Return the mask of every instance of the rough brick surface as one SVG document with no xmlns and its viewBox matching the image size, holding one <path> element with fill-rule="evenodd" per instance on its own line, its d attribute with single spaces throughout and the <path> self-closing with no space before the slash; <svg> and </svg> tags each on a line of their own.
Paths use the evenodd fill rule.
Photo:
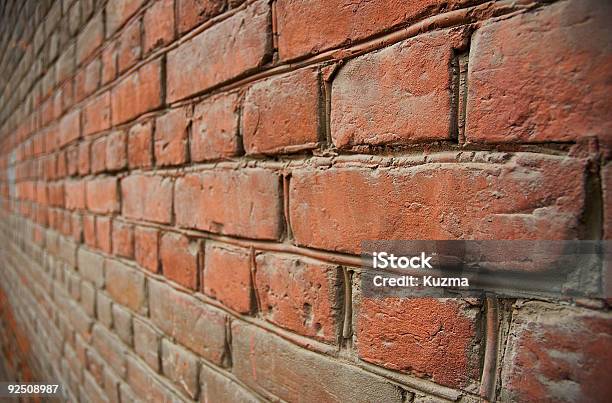
<svg viewBox="0 0 612 403">
<path fill-rule="evenodd" d="M 521 1 L 452 0 L 63 0 L 2 1 L 0 35 L 0 381 L 61 383 L 67 401 L 116 403 L 138 401 L 263 402 L 509 402 L 606 401 L 609 395 L 610 301 L 605 295 L 551 299 L 377 299 L 366 293 L 360 256 L 363 240 L 415 239 L 426 240 L 592 240 L 612 238 L 612 163 L 610 5 L 593 0 Z"/>
<path fill-rule="evenodd" d="M 259 169 L 239 171 L 218 171 L 189 174 L 177 180 L 175 194 L 176 218 L 177 224 L 182 227 L 193 228 L 230 235 L 238 235 L 252 238 L 275 239 L 280 235 L 282 224 L 280 217 L 280 180 L 279 176 L 269 171 Z"/>
<path fill-rule="evenodd" d="M 319 136 L 319 111 L 320 101 L 318 71 L 311 69 L 307 69 L 286 75 L 272 78 L 255 84 L 249 89 L 245 97 L 241 122 L 244 139 L 244 148 L 248 154 L 270 154 L 312 148 L 316 146 Z"/>
<path fill-rule="evenodd" d="M 294 172 L 291 180 L 290 209 L 292 228 L 297 244 L 338 251 L 359 252 L 361 240 L 390 239 L 404 239 L 407 235 L 412 239 L 558 239 L 573 238 L 577 232 L 585 200 L 584 187 L 584 161 L 557 157 L 535 157 L 528 155 L 519 155 L 503 164 L 433 164 L 412 168 L 368 170 L 342 168 L 323 171 L 309 170 Z M 329 224 L 334 231 L 313 232 L 312 227 L 319 228 Z M 529 183 L 539 183 L 537 188 L 529 188 Z"/>
<path fill-rule="evenodd" d="M 206 30 L 168 54 L 167 64 L 168 84 L 167 90 L 168 100 L 172 102 L 214 86 L 242 74 L 263 64 L 271 50 L 271 37 L 268 24 L 270 16 L 270 7 L 264 0 L 259 0 L 226 20 Z"/>
<path fill-rule="evenodd" d="M 467 110 L 467 138 L 472 141 L 517 142 L 567 141 L 590 135 L 608 136 L 612 126 L 609 117 L 612 112 L 612 103 L 608 95 L 611 89 L 612 73 L 606 67 L 612 59 L 609 38 L 612 32 L 606 16 L 610 15 L 612 9 L 608 3 L 601 10 L 597 1 L 572 2 L 559 3 L 533 13 L 519 15 L 513 18 L 486 24 L 474 34 L 470 58 L 468 79 L 470 83 Z M 520 41 L 514 39 L 518 36 L 522 37 Z"/>
<path fill-rule="evenodd" d="M 334 144 L 342 148 L 361 145 L 393 145 L 436 140 L 449 140 L 452 135 L 451 93 L 452 75 L 449 69 L 453 55 L 453 48 L 462 47 L 463 36 L 460 31 L 440 31 L 404 41 L 377 52 L 373 52 L 349 61 L 340 71 L 333 83 L 332 94 L 331 131 Z"/>
</svg>

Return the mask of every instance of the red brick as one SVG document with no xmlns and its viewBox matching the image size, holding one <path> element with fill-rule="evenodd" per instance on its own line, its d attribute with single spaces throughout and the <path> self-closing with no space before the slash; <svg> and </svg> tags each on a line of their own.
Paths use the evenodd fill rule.
<svg viewBox="0 0 612 403">
<path fill-rule="evenodd" d="M 67 175 L 66 154 L 65 150 L 63 150 L 57 153 L 57 178 L 62 178 Z"/>
<path fill-rule="evenodd" d="M 410 299 L 386 298 L 364 299 L 360 302 L 356 315 L 357 349 L 361 359 L 395 370 L 409 372 L 417 376 L 431 379 L 436 383 L 456 388 L 465 387 L 477 382 L 479 361 L 478 354 L 479 345 L 477 336 L 479 307 L 468 307 L 456 299 L 443 300 L 422 298 Z"/>
<path fill-rule="evenodd" d="M 48 185 L 49 205 L 56 207 L 63 207 L 64 203 L 64 186 L 62 182 L 56 182 Z"/>
<path fill-rule="evenodd" d="M 151 167 L 153 162 L 152 157 L 153 153 L 152 126 L 151 120 L 143 123 L 138 123 L 130 128 L 128 138 L 128 163 L 130 168 L 144 168 Z"/>
<path fill-rule="evenodd" d="M 452 79 L 449 68 L 453 55 L 453 49 L 461 46 L 464 37 L 461 32 L 451 30 L 422 35 L 349 61 L 339 72 L 333 82 L 331 108 L 331 133 L 334 144 L 341 148 L 364 145 L 393 145 L 436 140 L 451 140 L 453 128 L 451 107 Z"/>
<path fill-rule="evenodd" d="M 136 227 L 135 232 L 135 258 L 138 264 L 149 271 L 156 273 L 159 267 L 158 258 L 158 245 L 159 231 L 152 228 L 140 227 Z"/>
<path fill-rule="evenodd" d="M 279 54 L 282 59 L 291 59 L 309 54 L 316 53 L 374 35 L 401 24 L 462 6 L 467 0 L 453 0 L 449 1 L 433 0 L 400 1 L 396 0 L 376 0 L 363 3 L 347 3 L 342 0 L 327 0 L 323 2 L 315 0 L 280 0 L 277 2 L 278 40 Z"/>
<path fill-rule="evenodd" d="M 317 145 L 319 137 L 320 87 L 317 70 L 309 68 L 265 80 L 254 84 L 248 91 L 245 97 L 241 122 L 244 139 L 244 148 L 248 154 L 271 154 L 296 151 L 313 148 Z"/>
<path fill-rule="evenodd" d="M 158 0 L 146 10 L 143 20 L 144 38 L 143 37 L 144 51 L 147 53 L 157 47 L 170 43 L 174 38 L 174 0 Z"/>
<path fill-rule="evenodd" d="M 105 274 L 106 290 L 112 299 L 116 302 L 130 309 L 135 312 L 140 313 L 144 312 L 146 308 L 146 301 L 145 278 L 143 273 L 117 261 L 110 260 L 106 260 L 105 267 Z"/>
<path fill-rule="evenodd" d="M 109 0 L 106 5 L 106 35 L 109 37 L 128 20 L 131 16 L 135 14 L 136 12 L 144 2 L 144 0 L 135 0 L 131 1 L 117 0 Z"/>
<path fill-rule="evenodd" d="M 404 402 L 401 389 L 390 381 L 372 373 L 323 355 L 299 347 L 268 331 L 241 321 L 232 321 L 232 373 L 244 384 L 255 391 L 270 393 L 283 401 L 328 402 L 378 402 L 397 403 Z"/>
<path fill-rule="evenodd" d="M 606 401 L 612 392 L 612 386 L 609 381 L 610 362 L 612 358 L 612 318 L 609 312 L 596 312 L 585 309 L 562 307 L 539 302 L 530 302 L 520 307 L 515 307 L 507 345 L 501 372 L 501 401 L 550 402 L 568 400 L 589 402 Z"/>
<path fill-rule="evenodd" d="M 138 59 L 140 59 L 142 53 L 141 24 L 140 18 L 130 23 L 122 32 L 118 40 L 117 51 L 117 58 L 118 72 L 120 74 L 135 64 Z"/>
<path fill-rule="evenodd" d="M 81 141 L 78 145 L 78 171 L 80 175 L 87 175 L 90 170 L 90 141 Z"/>
<path fill-rule="evenodd" d="M 74 176 L 78 174 L 78 166 L 79 162 L 78 151 L 78 145 L 77 144 L 70 146 L 67 150 L 66 154 L 67 166 L 67 175 Z"/>
<path fill-rule="evenodd" d="M 175 290 L 168 286 L 157 281 L 149 281 L 150 316 L 154 324 L 170 337 L 200 356 L 217 365 L 226 365 L 227 355 L 225 338 L 227 317 L 223 312 L 202 303 L 193 297 Z"/>
<path fill-rule="evenodd" d="M 112 171 L 123 169 L 127 166 L 127 137 L 125 131 L 116 131 L 106 136 L 106 166 L 107 170 Z"/>
<path fill-rule="evenodd" d="M 298 258 L 292 258 L 267 253 L 257 256 L 256 261 L 257 266 L 255 281 L 263 317 L 270 322 L 303 335 L 316 338 L 326 342 L 333 342 L 338 338 L 340 320 L 342 287 L 339 280 L 341 272 L 338 267 Z"/>
<path fill-rule="evenodd" d="M 473 142 L 524 142 L 569 141 L 590 135 L 608 136 L 612 128 L 612 103 L 609 96 L 612 86 L 612 72 L 608 67 L 612 59 L 612 53 L 607 45 L 612 32 L 607 16 L 611 10 L 609 4 L 603 10 L 599 1 L 592 0 L 557 3 L 528 13 L 522 13 L 514 17 L 486 23 L 473 35 L 469 63 L 466 138 Z"/>
<path fill-rule="evenodd" d="M 240 313 L 251 313 L 253 306 L 253 292 L 251 278 L 251 272 L 250 255 L 248 250 L 240 248 L 240 249 L 218 244 L 206 242 L 205 261 L 202 280 L 204 293 L 211 297 L 216 299 L 230 308 Z"/>
<path fill-rule="evenodd" d="M 169 102 L 173 102 L 209 88 L 241 75 L 262 65 L 268 58 L 271 53 L 270 16 L 270 8 L 266 1 L 260 0 L 225 20 L 214 25 L 183 44 L 176 49 L 168 53 L 167 64 L 167 97 Z M 179 7 L 179 22 L 182 15 Z"/>
<path fill-rule="evenodd" d="M 96 58 L 80 70 L 75 77 L 75 97 L 76 101 L 80 101 L 94 92 L 100 84 L 101 76 L 101 63 L 100 58 Z"/>
<path fill-rule="evenodd" d="M 192 399 L 196 398 L 199 388 L 198 381 L 198 364 L 197 357 L 188 351 L 176 345 L 171 343 L 166 339 L 162 339 L 162 366 L 164 375 L 174 382 L 178 389 Z"/>
<path fill-rule="evenodd" d="M 80 112 L 76 110 L 65 115 L 62 118 L 59 125 L 59 135 L 60 141 L 59 146 L 61 147 L 79 138 L 80 136 Z"/>
<path fill-rule="evenodd" d="M 221 13 L 225 8 L 226 4 L 226 0 L 177 0 L 177 21 L 179 33 L 184 33 L 190 30 L 200 24 Z"/>
<path fill-rule="evenodd" d="M 103 49 L 101 57 L 102 66 L 101 83 L 106 84 L 113 80 L 117 77 L 117 62 L 116 43 L 111 43 Z"/>
<path fill-rule="evenodd" d="M 160 258 L 162 266 L 162 270 L 165 277 L 185 287 L 196 290 L 198 286 L 198 265 L 200 257 L 200 246 L 198 241 L 190 241 L 190 239 L 183 235 L 174 233 L 164 233 L 161 238 L 160 247 Z"/>
<path fill-rule="evenodd" d="M 204 100 L 195 106 L 190 143 L 190 157 L 194 162 L 227 158 L 239 155 L 241 151 L 241 145 L 238 132 L 239 111 L 239 100 L 237 94 L 233 93 Z"/>
<path fill-rule="evenodd" d="M 111 221 L 109 217 L 97 216 L 95 220 L 96 242 L 96 247 L 106 253 L 110 254 L 112 250 L 111 231 Z"/>
<path fill-rule="evenodd" d="M 180 227 L 193 228 L 222 234 L 264 239 L 279 239 L 283 225 L 281 218 L 282 205 L 280 197 L 282 192 L 279 175 L 263 169 L 245 169 L 240 171 L 218 170 L 187 174 L 177 180 L 175 199 L 176 222 Z"/>
<path fill-rule="evenodd" d="M 97 139 L 92 143 L 91 148 L 91 172 L 95 174 L 103 172 L 106 170 L 106 137 L 102 137 Z"/>
<path fill-rule="evenodd" d="M 159 107 L 162 103 L 161 82 L 161 60 L 157 59 L 141 67 L 135 72 L 132 73 L 113 88 L 112 93 L 112 100 L 111 107 L 113 124 L 119 124 L 134 118 L 139 115 Z"/>
<path fill-rule="evenodd" d="M 93 99 L 87 103 L 83 110 L 83 133 L 85 136 L 93 134 L 110 128 L 110 121 L 111 103 L 110 92 L 107 91 Z"/>
<path fill-rule="evenodd" d="M 104 39 L 104 30 L 102 13 L 99 13 L 92 18 L 79 35 L 77 39 L 76 57 L 78 65 L 82 64 L 102 43 Z"/>
<path fill-rule="evenodd" d="M 65 182 L 66 208 L 72 210 L 81 209 L 85 209 L 86 204 L 85 191 L 85 180 L 70 180 Z"/>
<path fill-rule="evenodd" d="M 187 144 L 189 120 L 187 116 L 187 110 L 184 108 L 178 108 L 171 111 L 156 119 L 155 132 L 155 144 L 154 144 L 156 164 L 160 166 L 177 165 L 181 164 L 187 161 Z"/>
<path fill-rule="evenodd" d="M 87 214 L 83 216 L 83 222 L 84 240 L 88 247 L 96 247 L 95 221 L 95 216 L 93 215 Z"/>
<path fill-rule="evenodd" d="M 359 253 L 361 240 L 400 239 L 553 239 L 573 239 L 580 230 L 579 220 L 585 203 L 584 183 L 585 161 L 555 156 L 534 156 L 519 153 L 505 162 L 492 164 L 456 163 L 426 164 L 408 168 L 334 168 L 326 170 L 299 170 L 292 173 L 289 194 L 291 227 L 297 244 L 317 248 L 354 253 Z M 333 228 L 333 231 L 313 231 L 313 228 Z M 538 185 L 533 187 L 534 179 Z"/>
<path fill-rule="evenodd" d="M 121 181 L 122 200 L 123 210 L 122 214 L 129 218 L 146 220 L 161 223 L 170 223 L 172 216 L 172 198 L 173 184 L 171 179 L 158 176 L 132 175 L 125 178 Z"/>
<path fill-rule="evenodd" d="M 87 181 L 86 190 L 87 207 L 91 211 L 97 213 L 107 213 L 118 212 L 119 210 L 118 186 L 116 178 L 103 178 L 99 179 L 94 179 Z"/>
<path fill-rule="evenodd" d="M 128 258 L 134 258 L 134 230 L 132 225 L 114 220 L 112 226 L 112 238 L 113 254 Z"/>
</svg>

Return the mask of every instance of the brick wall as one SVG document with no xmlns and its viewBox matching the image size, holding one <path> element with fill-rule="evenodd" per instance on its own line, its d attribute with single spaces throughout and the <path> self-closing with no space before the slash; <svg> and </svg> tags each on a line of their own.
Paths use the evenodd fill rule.
<svg viewBox="0 0 612 403">
<path fill-rule="evenodd" d="M 360 295 L 359 242 L 366 239 L 611 239 L 612 49 L 609 2 L 570 0 L 548 2 L 455 0 L 448 1 L 240 0 L 32 0 L 2 2 L 0 31 L 0 359 L 11 380 L 61 380 L 71 400 L 88 401 L 312 401 L 422 402 L 437 401 L 605 401 L 611 394 L 612 315 L 602 300 L 373 300 Z"/>
</svg>

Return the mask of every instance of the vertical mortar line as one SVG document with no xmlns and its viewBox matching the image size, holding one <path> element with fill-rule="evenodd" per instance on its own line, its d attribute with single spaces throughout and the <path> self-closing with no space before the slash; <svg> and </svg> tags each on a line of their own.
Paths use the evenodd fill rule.
<svg viewBox="0 0 612 403">
<path fill-rule="evenodd" d="M 160 59 L 161 68 L 160 77 L 160 84 L 161 88 L 160 89 L 161 103 L 162 107 L 167 107 L 167 90 L 166 86 L 167 78 L 167 58 L 165 52 Z"/>
<path fill-rule="evenodd" d="M 468 77 L 469 45 L 466 51 L 459 55 L 458 59 L 459 77 L 459 86 L 457 112 L 457 139 L 460 144 L 464 144 L 466 140 L 465 137 L 466 109 L 468 89 Z"/>
<path fill-rule="evenodd" d="M 272 35 L 273 57 L 273 63 L 279 59 L 278 50 L 278 36 L 277 13 L 277 7 L 276 0 L 272 0 L 270 4 L 271 8 L 271 23 Z"/>
<path fill-rule="evenodd" d="M 251 280 L 253 287 L 252 287 L 255 298 L 256 308 L 256 313 L 261 312 L 261 302 L 259 297 L 259 293 L 257 292 L 256 269 L 256 264 L 255 249 L 251 246 L 249 250 L 250 272 Z"/>
<path fill-rule="evenodd" d="M 498 299 L 493 295 L 487 295 L 485 298 L 486 324 L 485 347 L 485 352 L 479 392 L 480 396 L 488 402 L 493 401 L 494 397 L 497 373 L 498 336 L 499 329 L 498 326 Z"/>
<path fill-rule="evenodd" d="M 344 313 L 342 335 L 343 339 L 350 339 L 352 336 L 352 276 L 347 267 L 342 267 L 343 274 L 344 280 Z"/>
<path fill-rule="evenodd" d="M 285 230 L 285 240 L 290 242 L 293 238 L 293 235 L 291 227 L 290 216 L 289 193 L 290 187 L 290 182 L 291 172 L 284 172 L 282 177 L 283 185 L 283 210 Z"/>
</svg>

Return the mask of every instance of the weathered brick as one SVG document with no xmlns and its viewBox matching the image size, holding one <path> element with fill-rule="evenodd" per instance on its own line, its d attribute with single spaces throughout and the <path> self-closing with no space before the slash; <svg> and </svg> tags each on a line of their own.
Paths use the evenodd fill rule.
<svg viewBox="0 0 612 403">
<path fill-rule="evenodd" d="M 59 146 L 63 146 L 79 138 L 81 134 L 80 131 L 81 128 L 80 123 L 80 112 L 77 110 L 63 116 L 60 122 L 59 127 L 59 137 L 60 141 Z"/>
<path fill-rule="evenodd" d="M 112 327 L 112 301 L 109 297 L 99 291 L 97 294 L 97 300 L 96 311 L 98 320 L 109 329 Z"/>
<path fill-rule="evenodd" d="M 136 12 L 144 2 L 144 0 L 135 0 L 131 1 L 117 0 L 109 0 L 107 3 L 105 8 L 106 12 L 106 33 L 107 37 L 113 35 L 115 31 L 123 25 L 130 17 L 136 13 Z"/>
<path fill-rule="evenodd" d="M 80 295 L 80 302 L 87 315 L 91 317 L 96 317 L 96 289 L 91 283 L 84 281 L 81 282 Z"/>
<path fill-rule="evenodd" d="M 599 2 L 592 0 L 564 2 L 544 7 L 531 13 L 522 13 L 514 17 L 486 23 L 473 35 L 469 60 L 466 139 L 475 142 L 525 142 L 568 141 L 591 135 L 606 137 L 612 128 L 612 104 L 609 97 L 612 86 L 612 72 L 606 68 L 612 56 L 608 43 L 612 32 L 607 16 L 612 10 L 609 3 L 602 9 Z"/>
<path fill-rule="evenodd" d="M 506 347 L 501 373 L 501 401 L 604 401 L 608 398 L 611 388 L 607 374 L 609 370 L 612 351 L 612 321 L 609 312 L 596 312 L 585 309 L 579 309 L 538 302 L 530 302 L 515 309 Z"/>
<path fill-rule="evenodd" d="M 106 170 L 106 136 L 96 139 L 91 145 L 91 172 L 95 174 L 103 172 Z"/>
<path fill-rule="evenodd" d="M 230 308 L 241 313 L 250 313 L 253 307 L 253 293 L 251 277 L 251 272 L 250 255 L 248 250 L 229 247 L 229 246 L 207 242 L 205 252 L 205 261 L 202 280 L 204 293 L 218 300 Z"/>
<path fill-rule="evenodd" d="M 75 97 L 76 101 L 80 101 L 94 92 L 100 84 L 101 78 L 101 63 L 100 58 L 96 58 L 78 71 L 75 80 Z"/>
<path fill-rule="evenodd" d="M 239 109 L 238 94 L 232 93 L 207 99 L 195 106 L 192 121 L 192 132 L 190 140 L 190 154 L 192 161 L 196 162 L 210 160 L 227 158 L 239 155 L 242 147 L 238 133 Z"/>
<path fill-rule="evenodd" d="M 179 33 L 184 33 L 190 30 L 200 23 L 202 23 L 219 14 L 225 9 L 226 4 L 226 0 L 177 0 L 177 21 Z"/>
<path fill-rule="evenodd" d="M 358 304 L 355 315 L 357 346 L 359 358 L 395 370 L 409 372 L 417 376 L 428 378 L 436 383 L 456 388 L 465 387 L 477 382 L 479 357 L 478 322 L 479 307 L 470 307 L 454 299 L 436 299 L 420 298 L 410 299 L 388 298 L 363 299 Z"/>
<path fill-rule="evenodd" d="M 194 228 L 229 235 L 236 235 L 253 238 L 276 239 L 280 236 L 282 229 L 281 211 L 282 207 L 280 198 L 281 188 L 279 175 L 263 169 L 245 169 L 240 171 L 226 170 L 219 170 L 188 174 L 177 180 L 175 198 L 176 222 L 181 227 Z"/>
<path fill-rule="evenodd" d="M 130 168 L 146 168 L 152 166 L 153 160 L 153 145 L 152 124 L 151 120 L 143 123 L 138 123 L 130 128 L 128 136 L 128 163 Z"/>
<path fill-rule="evenodd" d="M 97 216 L 95 220 L 96 243 L 96 247 L 106 253 L 112 253 L 112 242 L 111 235 L 112 237 L 111 220 L 109 217 Z"/>
<path fill-rule="evenodd" d="M 609 163 L 603 167 L 601 172 L 602 182 L 603 206 L 603 239 L 608 240 L 612 240 L 612 163 Z"/>
<path fill-rule="evenodd" d="M 111 102 L 112 118 L 113 124 L 119 124 L 132 119 L 143 113 L 147 112 L 161 106 L 162 102 L 161 81 L 161 61 L 158 59 L 148 63 L 137 70 L 124 79 L 112 89 L 112 98 Z"/>
<path fill-rule="evenodd" d="M 117 304 L 113 304 L 112 309 L 113 323 L 113 327 L 115 332 L 123 342 L 129 346 L 132 346 L 133 335 L 132 320 L 132 316 L 128 310 L 124 308 Z"/>
<path fill-rule="evenodd" d="M 115 43 L 111 43 L 103 49 L 101 57 L 102 66 L 101 83 L 106 84 L 111 81 L 117 77 L 117 60 L 116 45 Z"/>
<path fill-rule="evenodd" d="M 86 104 L 83 110 L 83 135 L 87 136 L 110 128 L 111 99 L 109 91 L 106 91 Z"/>
<path fill-rule="evenodd" d="M 123 131 L 115 131 L 106 136 L 106 166 L 107 170 L 112 171 L 123 169 L 127 166 L 127 134 Z"/>
<path fill-rule="evenodd" d="M 173 184 L 171 179 L 157 176 L 131 175 L 121 180 L 122 204 L 122 214 L 128 218 L 141 219 L 162 223 L 170 223 L 172 216 L 172 208 Z"/>
<path fill-rule="evenodd" d="M 102 43 L 104 39 L 104 30 L 102 13 L 99 13 L 93 17 L 78 36 L 76 46 L 76 57 L 78 65 L 82 64 Z"/>
<path fill-rule="evenodd" d="M 140 18 L 131 22 L 122 32 L 118 40 L 117 49 L 117 60 L 118 72 L 120 74 L 135 64 L 141 56 L 142 52 L 141 23 Z"/>
<path fill-rule="evenodd" d="M 87 175 L 90 170 L 90 141 L 80 141 L 78 147 L 78 173 L 81 175 Z"/>
<path fill-rule="evenodd" d="M 451 30 L 425 34 L 349 61 L 342 68 L 333 81 L 331 107 L 331 133 L 334 144 L 341 148 L 364 145 L 393 145 L 436 140 L 450 140 L 453 135 L 453 126 L 451 106 L 452 86 L 452 76 L 449 69 L 454 53 L 453 49 L 461 47 L 465 38 L 461 30 Z"/>
<path fill-rule="evenodd" d="M 112 230 L 112 236 L 113 240 L 112 244 L 113 248 L 113 254 L 127 258 L 134 258 L 134 233 L 133 226 L 113 219 Z"/>
<path fill-rule="evenodd" d="M 197 354 L 218 365 L 225 365 L 228 357 L 225 345 L 226 321 L 228 317 L 221 311 L 205 305 L 191 296 L 177 291 L 166 285 L 156 281 L 149 281 L 150 311 L 150 316 L 154 324 L 170 337 Z"/>
<path fill-rule="evenodd" d="M 244 148 L 248 154 L 270 154 L 297 151 L 316 147 L 319 138 L 320 88 L 317 69 L 308 68 L 255 83 L 247 92 L 245 97 L 241 122 L 244 139 Z"/>
<path fill-rule="evenodd" d="M 134 348 L 136 352 L 154 371 L 159 372 L 160 370 L 160 357 L 159 353 L 161 336 L 148 324 L 138 319 L 134 319 Z"/>
<path fill-rule="evenodd" d="M 198 363 L 195 355 L 181 347 L 171 343 L 166 339 L 162 339 L 161 347 L 162 355 L 162 367 L 164 375 L 174 382 L 179 389 L 188 396 L 195 400 L 199 389 L 198 376 Z"/>
<path fill-rule="evenodd" d="M 201 385 L 200 398 L 200 403 L 226 401 L 248 403 L 257 403 L 261 401 L 254 396 L 244 388 L 237 383 L 202 364 L 200 371 L 200 381 Z"/>
<path fill-rule="evenodd" d="M 156 119 L 155 132 L 155 142 L 154 147 L 156 164 L 159 166 L 178 165 L 187 161 L 187 144 L 189 120 L 187 116 L 187 110 L 184 108 L 179 108 L 171 111 Z"/>
<path fill-rule="evenodd" d="M 137 399 L 129 394 L 125 395 L 127 391 L 123 388 L 121 390 L 122 401 L 124 401 L 124 397 L 129 396 L 125 401 L 134 401 L 140 399 L 149 402 L 173 402 L 178 400 L 169 391 L 166 387 L 162 386 L 154 377 L 150 369 L 137 361 L 137 360 L 130 356 L 127 359 L 127 382 L 137 397 Z"/>
<path fill-rule="evenodd" d="M 92 345 L 98 352 L 104 360 L 120 377 L 125 377 L 126 367 L 125 357 L 126 359 L 125 349 L 120 341 L 116 336 L 103 326 L 96 324 L 93 329 L 92 338 Z"/>
<path fill-rule="evenodd" d="M 579 220 L 584 204 L 584 179 L 585 161 L 557 156 L 533 156 L 519 153 L 505 162 L 493 164 L 455 163 L 427 164 L 409 168 L 386 168 L 372 169 L 334 168 L 326 170 L 293 171 L 289 191 L 291 227 L 297 244 L 331 250 L 359 253 L 361 240 L 397 239 L 479 239 L 572 239 L 580 230 Z M 313 231 L 312 228 L 334 228 L 334 231 Z M 538 182 L 537 188 L 532 186 L 534 180 Z"/>
<path fill-rule="evenodd" d="M 135 258 L 138 264 L 144 268 L 156 274 L 159 268 L 158 257 L 158 247 L 159 231 L 152 228 L 140 227 L 136 227 L 135 232 Z"/>
<path fill-rule="evenodd" d="M 145 54 L 157 47 L 170 43 L 174 38 L 174 0 L 158 0 L 145 11 L 143 22 L 143 26 L 144 34 L 143 43 Z"/>
<path fill-rule="evenodd" d="M 241 75 L 260 66 L 265 63 L 271 54 L 270 9 L 266 1 L 260 0 L 225 20 L 214 25 L 183 44 L 176 49 L 168 53 L 167 64 L 167 97 L 169 102 L 173 102 L 209 88 Z M 181 25 L 181 10 L 179 6 L 179 28 Z"/>
<path fill-rule="evenodd" d="M 135 312 L 141 313 L 146 310 L 146 302 L 145 279 L 144 275 L 140 272 L 131 268 L 124 264 L 113 260 L 106 260 L 105 267 L 105 276 L 106 290 L 113 300 L 125 306 Z"/>
<path fill-rule="evenodd" d="M 196 290 L 198 286 L 198 269 L 200 257 L 200 245 L 198 241 L 193 241 L 184 235 L 168 232 L 162 235 L 160 243 L 160 259 L 164 276 L 173 281 L 192 290 Z"/>
<path fill-rule="evenodd" d="M 265 253 L 256 257 L 256 271 L 255 282 L 263 316 L 270 322 L 306 336 L 314 337 L 326 342 L 333 342 L 338 338 L 341 311 L 342 307 L 342 288 L 340 282 L 341 270 L 337 267 L 303 259 L 285 257 L 269 253 Z M 208 285 L 206 276 L 203 284 Z"/>
<path fill-rule="evenodd" d="M 83 224 L 84 240 L 87 246 L 94 248 L 96 246 L 95 221 L 95 216 L 90 214 L 85 214 L 83 217 Z"/>
<path fill-rule="evenodd" d="M 322 2 L 315 0 L 279 0 L 277 3 L 278 39 L 279 54 L 282 59 L 291 59 L 310 54 L 320 52 L 338 46 L 344 45 L 380 33 L 407 22 L 414 21 L 418 18 L 457 8 L 465 4 L 467 0 L 453 0 L 449 1 L 433 0 L 402 1 L 392 0 L 376 0 L 363 3 L 347 3 L 342 0 L 329 0 Z"/>
<path fill-rule="evenodd" d="M 334 402 L 357 401 L 380 401 L 382 395 L 386 402 L 403 402 L 401 390 L 391 382 L 370 373 L 296 346 L 277 336 L 251 325 L 235 320 L 232 324 L 232 358 L 234 375 L 248 386 L 257 391 L 268 391 L 284 401 L 317 401 Z M 283 357 L 291 357 L 290 361 Z"/>
<path fill-rule="evenodd" d="M 71 210 L 80 209 L 84 209 L 86 205 L 85 192 L 85 180 L 67 180 L 65 184 L 66 208 Z"/>
<path fill-rule="evenodd" d="M 119 199 L 117 178 L 111 177 L 103 178 L 88 180 L 86 186 L 86 191 L 87 209 L 96 213 L 110 213 L 119 211 Z"/>
</svg>

